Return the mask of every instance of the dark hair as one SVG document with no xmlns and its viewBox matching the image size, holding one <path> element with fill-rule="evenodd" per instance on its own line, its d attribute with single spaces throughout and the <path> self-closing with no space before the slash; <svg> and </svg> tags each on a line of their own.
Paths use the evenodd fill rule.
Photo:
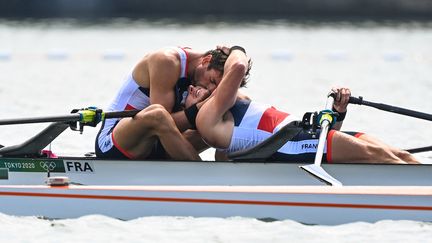
<svg viewBox="0 0 432 243">
<path fill-rule="evenodd" d="M 214 49 L 216 50 L 211 50 L 206 52 L 203 56 L 212 55 L 212 57 L 209 64 L 207 69 L 210 70 L 210 69 L 214 69 L 221 72 L 222 76 L 224 72 L 224 66 L 226 61 L 228 57 L 228 55 L 221 50 L 219 49 Z M 248 62 L 248 67 L 244 77 L 240 85 L 240 87 L 245 87 L 248 81 L 250 74 L 250 70 L 252 66 L 252 62 L 250 58 Z"/>
</svg>

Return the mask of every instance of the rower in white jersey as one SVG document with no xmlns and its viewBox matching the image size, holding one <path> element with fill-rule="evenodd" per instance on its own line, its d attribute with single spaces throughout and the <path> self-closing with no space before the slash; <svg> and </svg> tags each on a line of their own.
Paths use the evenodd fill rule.
<svg viewBox="0 0 432 243">
<path fill-rule="evenodd" d="M 161 159 L 168 158 L 176 160 L 199 160 L 198 152 L 182 134 L 186 130 L 194 127 L 195 117 L 201 104 L 199 102 L 183 109 L 180 104 L 182 96 L 189 84 L 197 84 L 212 92 L 224 76 L 224 69 L 236 70 L 224 64 L 228 59 L 231 66 L 245 58 L 244 52 L 236 51 L 234 55 L 229 56 L 217 49 L 205 52 L 200 52 L 187 48 L 176 48 L 166 48 L 147 54 L 133 69 L 127 76 L 123 84 L 108 109 L 110 111 L 117 111 L 134 109 L 140 111 L 134 118 L 106 119 L 96 139 L 96 155 L 101 158 L 122 159 L 126 158 L 133 159 Z M 201 140 L 191 137 L 192 141 L 197 141 Z M 198 137 L 198 133 L 191 133 Z"/>
</svg>

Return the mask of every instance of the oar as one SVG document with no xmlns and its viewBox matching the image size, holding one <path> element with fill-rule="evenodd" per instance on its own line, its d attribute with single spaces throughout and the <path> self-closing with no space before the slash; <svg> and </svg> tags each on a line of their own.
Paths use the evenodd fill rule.
<svg viewBox="0 0 432 243">
<path fill-rule="evenodd" d="M 324 182 L 329 185 L 342 186 L 342 183 L 327 173 L 321 166 L 322 159 L 324 151 L 324 147 L 326 142 L 328 131 L 333 119 L 332 115 L 327 113 L 323 115 L 320 121 L 321 129 L 316 155 L 314 163 L 309 165 L 301 166 L 299 167 L 301 168 L 313 176 Z M 327 101 L 325 110 L 331 110 L 333 106 L 334 100 L 333 96 L 329 94 Z"/>
<path fill-rule="evenodd" d="M 28 118 L 6 119 L 0 120 L 0 125 L 6 125 L 27 124 L 34 123 L 57 122 L 81 122 L 85 124 L 87 123 L 98 122 L 101 120 L 111 118 L 117 118 L 132 117 L 136 115 L 140 110 L 117 111 L 107 112 L 102 112 L 98 113 L 95 109 L 83 109 L 85 110 L 80 110 L 76 113 L 67 114 L 67 115 L 54 116 L 36 117 Z M 100 114 L 100 118 L 97 118 L 98 114 Z M 96 120 L 99 119 L 99 121 Z"/>
<path fill-rule="evenodd" d="M 416 111 L 404 108 L 394 106 L 380 103 L 377 103 L 369 101 L 364 100 L 362 96 L 357 97 L 359 98 L 354 97 L 350 97 L 349 102 L 350 103 L 359 105 L 363 105 L 373 107 L 382 110 L 399 114 L 417 118 L 432 121 L 432 114 Z M 432 151 L 432 146 L 426 146 L 428 147 L 423 147 L 408 149 L 406 149 L 407 152 L 414 153 L 419 153 L 423 152 Z"/>
<path fill-rule="evenodd" d="M 426 147 L 422 147 L 416 148 L 408 149 L 404 150 L 410 153 L 419 153 L 423 152 L 432 151 L 432 146 L 427 146 Z"/>
<path fill-rule="evenodd" d="M 364 100 L 360 95 L 357 99 L 357 97 L 353 97 L 351 96 L 349 100 L 349 103 L 360 105 L 363 105 L 373 107 L 382 110 L 399 114 L 413 117 L 426 120 L 432 121 L 432 114 L 425 113 L 394 106 L 385 104 L 372 102 Z"/>
</svg>

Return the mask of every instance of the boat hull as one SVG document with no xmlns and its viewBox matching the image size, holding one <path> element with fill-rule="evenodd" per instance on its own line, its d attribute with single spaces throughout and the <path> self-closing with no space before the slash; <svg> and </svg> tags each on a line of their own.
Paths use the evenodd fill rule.
<svg viewBox="0 0 432 243">
<path fill-rule="evenodd" d="M 302 164 L 283 163 L 241 162 L 143 161 L 126 161 L 67 157 L 55 159 L 0 158 L 0 212 L 13 215 L 40 216 L 51 218 L 72 218 L 92 214 L 101 214 L 125 220 L 148 216 L 232 217 L 237 216 L 265 219 L 289 219 L 308 224 L 338 224 L 359 221 L 373 222 L 386 219 L 395 220 L 407 220 L 432 221 L 432 165 L 342 164 L 329 164 L 323 165 L 327 172 L 343 183 L 342 187 L 326 186 L 299 168 Z M 46 186 L 47 175 L 68 177 L 72 183 L 67 186 Z"/>
<path fill-rule="evenodd" d="M 46 170 L 50 170 L 50 176 L 68 176 L 73 183 L 87 185 L 231 185 L 251 185 L 255 186 L 266 185 L 322 185 L 322 183 L 298 167 L 305 163 L 280 163 L 274 162 L 270 163 L 254 162 L 228 162 L 158 161 L 103 160 L 91 158 L 76 158 L 70 157 L 57 159 L 0 158 L 0 185 L 39 185 L 44 184 L 48 174 Z M 432 185 L 432 165 L 399 165 L 377 164 L 326 164 L 322 166 L 327 172 L 345 185 L 373 185 L 428 186 Z"/>
<path fill-rule="evenodd" d="M 73 218 L 91 214 L 100 214 L 127 220 L 147 216 L 182 216 L 205 217 L 228 217 L 237 216 L 280 220 L 289 219 L 308 224 L 320 224 L 331 225 L 359 221 L 374 222 L 385 219 L 400 220 L 432 221 L 432 187 L 356 186 L 333 187 L 323 186 L 67 186 L 61 187 L 39 186 L 0 186 L 2 212 L 14 215 L 39 215 L 51 218 Z"/>
</svg>

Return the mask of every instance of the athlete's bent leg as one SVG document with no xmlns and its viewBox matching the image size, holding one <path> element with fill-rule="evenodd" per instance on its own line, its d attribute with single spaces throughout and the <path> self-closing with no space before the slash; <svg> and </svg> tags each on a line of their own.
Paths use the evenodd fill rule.
<svg viewBox="0 0 432 243">
<path fill-rule="evenodd" d="M 338 131 L 335 131 L 331 139 L 332 139 L 331 144 L 332 162 L 360 162 L 369 163 L 374 162 L 383 163 L 405 163 L 401 159 L 394 155 L 388 147 L 383 147 L 358 138 Z"/>
<path fill-rule="evenodd" d="M 140 112 L 132 118 L 123 118 L 115 128 L 113 132 L 114 139 L 119 146 L 130 154 L 133 158 L 140 159 L 144 159 L 149 156 L 157 139 L 159 139 L 165 150 L 172 159 L 179 160 L 200 160 L 198 154 L 191 144 L 185 139 L 177 128 L 174 121 L 168 111 L 163 106 L 155 104 L 148 107 Z"/>
<path fill-rule="evenodd" d="M 166 109 L 161 106 L 161 108 L 154 111 L 156 118 L 155 131 L 165 150 L 172 159 L 177 160 L 201 160 L 198 153 L 192 145 L 183 135 L 179 130 L 176 125 L 174 120 L 170 114 Z"/>
<path fill-rule="evenodd" d="M 376 138 L 367 134 L 362 134 L 362 135 L 358 137 L 360 139 L 376 145 L 382 147 L 386 147 L 396 156 L 407 163 L 418 164 L 420 163 L 412 154 L 408 152 L 392 146 L 384 143 Z"/>
</svg>

